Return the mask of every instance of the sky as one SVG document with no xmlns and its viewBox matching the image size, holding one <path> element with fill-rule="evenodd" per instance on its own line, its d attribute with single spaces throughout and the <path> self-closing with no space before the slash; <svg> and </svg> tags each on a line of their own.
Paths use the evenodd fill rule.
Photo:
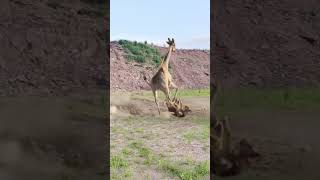
<svg viewBox="0 0 320 180">
<path fill-rule="evenodd" d="M 146 42 L 163 46 L 168 37 L 175 39 L 176 47 L 177 49 L 181 48 L 188 49 L 210 49 L 210 0 L 110 0 L 110 35 L 111 41 L 122 39 L 133 40 L 140 42 L 148 41 Z"/>
</svg>

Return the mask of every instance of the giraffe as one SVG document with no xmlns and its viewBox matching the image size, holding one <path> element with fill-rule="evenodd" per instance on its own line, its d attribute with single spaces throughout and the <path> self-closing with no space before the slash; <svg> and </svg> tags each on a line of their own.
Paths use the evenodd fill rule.
<svg viewBox="0 0 320 180">
<path fill-rule="evenodd" d="M 175 98 L 178 91 L 178 87 L 173 83 L 171 74 L 169 72 L 169 61 L 173 51 L 174 53 L 176 49 L 175 44 L 173 37 L 172 39 L 168 38 L 168 41 L 166 42 L 169 46 L 168 48 L 168 52 L 161 62 L 159 68 L 157 72 L 152 78 L 150 82 L 151 83 L 147 82 L 151 88 L 152 90 L 155 101 L 160 116 L 160 110 L 158 101 L 157 96 L 158 98 L 158 90 L 162 91 L 166 96 L 166 99 L 170 101 L 171 100 L 170 95 L 170 88 L 174 88 L 175 90 L 175 94 L 174 96 Z M 143 80 L 147 81 L 145 75 Z"/>
</svg>

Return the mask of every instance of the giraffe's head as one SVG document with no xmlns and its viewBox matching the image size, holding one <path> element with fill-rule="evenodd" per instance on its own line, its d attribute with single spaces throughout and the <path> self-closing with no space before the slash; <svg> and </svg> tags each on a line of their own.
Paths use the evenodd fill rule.
<svg viewBox="0 0 320 180">
<path fill-rule="evenodd" d="M 171 41 L 169 37 L 167 43 L 169 46 L 169 48 L 172 47 L 172 50 L 174 53 L 176 49 L 174 40 L 172 37 Z"/>
</svg>

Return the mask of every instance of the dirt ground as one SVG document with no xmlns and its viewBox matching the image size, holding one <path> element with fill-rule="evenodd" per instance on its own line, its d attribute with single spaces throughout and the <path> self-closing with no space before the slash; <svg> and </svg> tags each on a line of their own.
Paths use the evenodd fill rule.
<svg viewBox="0 0 320 180">
<path fill-rule="evenodd" d="M 167 112 L 164 103 L 160 103 L 161 111 L 161 115 L 159 116 L 153 97 L 145 95 L 142 93 L 113 93 L 111 97 L 111 105 L 110 109 L 111 115 L 111 179 L 187 179 L 191 177 L 194 179 L 209 179 L 210 150 L 209 139 L 209 97 L 181 97 L 183 103 L 191 107 L 192 112 L 183 118 L 177 118 Z"/>
<path fill-rule="evenodd" d="M 50 180 L 77 179 L 101 179 L 106 175 L 104 158 L 107 144 L 100 143 L 106 140 L 106 131 L 105 118 L 106 110 L 101 101 L 102 96 L 92 97 L 75 95 L 75 97 L 22 97 L 2 98 L 0 101 L 0 112 L 1 116 L 0 121 L 0 179 L 13 180 L 25 179 L 29 180 L 46 179 Z"/>
<path fill-rule="evenodd" d="M 303 112 L 281 111 L 274 111 L 262 110 L 260 111 L 252 112 L 248 111 L 238 112 L 231 112 L 230 116 L 234 118 L 231 121 L 231 125 L 233 136 L 237 140 L 240 138 L 245 138 L 249 140 L 261 155 L 261 157 L 252 161 L 251 168 L 238 176 L 227 178 L 226 179 L 236 179 L 293 179 L 320 179 L 320 174 L 318 168 L 320 164 L 320 147 L 318 137 L 319 118 L 320 114 L 319 112 Z M 225 179 L 217 177 L 216 177 L 216 179 Z"/>
</svg>

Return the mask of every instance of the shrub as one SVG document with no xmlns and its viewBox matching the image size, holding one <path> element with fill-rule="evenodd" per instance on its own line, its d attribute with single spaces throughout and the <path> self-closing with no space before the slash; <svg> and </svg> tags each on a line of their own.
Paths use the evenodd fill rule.
<svg viewBox="0 0 320 180">
<path fill-rule="evenodd" d="M 156 56 L 155 55 L 154 60 L 156 64 L 160 64 L 161 61 L 161 57 L 160 56 Z"/>
<path fill-rule="evenodd" d="M 137 55 L 135 59 L 137 62 L 141 63 L 145 63 L 145 57 L 141 55 Z"/>
<path fill-rule="evenodd" d="M 161 58 L 160 52 L 155 48 L 148 44 L 147 44 L 146 40 L 144 43 L 137 42 L 137 41 L 119 40 L 119 44 L 124 48 L 127 54 L 127 56 L 126 56 L 129 61 L 135 61 L 139 63 L 145 63 L 160 64 Z"/>
</svg>

